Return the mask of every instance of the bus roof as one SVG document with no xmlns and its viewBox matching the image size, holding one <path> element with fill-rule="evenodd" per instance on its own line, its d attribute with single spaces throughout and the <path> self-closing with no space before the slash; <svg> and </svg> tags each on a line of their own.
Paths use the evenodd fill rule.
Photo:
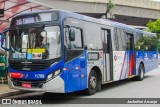
<svg viewBox="0 0 160 107">
<path fill-rule="evenodd" d="M 106 19 L 98 19 L 91 17 L 83 15 L 68 11 L 64 10 L 57 10 L 53 9 L 55 10 L 42 10 L 31 12 L 22 13 L 18 15 L 14 16 L 17 17 L 24 16 L 26 15 L 40 13 L 53 12 L 55 11 L 59 13 L 61 17 L 69 17 L 76 18 L 82 20 L 88 21 L 101 24 L 106 25 L 107 25 L 120 28 L 134 32 L 141 33 L 145 34 L 150 35 L 156 36 L 156 33 L 152 33 L 137 29 L 134 28 L 128 25 L 121 23 L 113 21 Z"/>
</svg>

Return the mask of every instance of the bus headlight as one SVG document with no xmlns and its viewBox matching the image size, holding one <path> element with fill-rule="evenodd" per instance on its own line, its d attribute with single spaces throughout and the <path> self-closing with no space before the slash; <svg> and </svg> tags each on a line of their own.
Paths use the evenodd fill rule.
<svg viewBox="0 0 160 107">
<path fill-rule="evenodd" d="M 51 73 L 47 76 L 47 81 L 49 81 L 57 76 L 61 73 L 61 70 L 60 69 L 56 71 Z"/>
<path fill-rule="evenodd" d="M 51 80 L 53 76 L 53 73 L 49 74 L 47 77 L 47 81 Z"/>
<path fill-rule="evenodd" d="M 54 77 L 58 76 L 60 74 L 61 70 L 60 69 L 54 72 Z"/>
</svg>

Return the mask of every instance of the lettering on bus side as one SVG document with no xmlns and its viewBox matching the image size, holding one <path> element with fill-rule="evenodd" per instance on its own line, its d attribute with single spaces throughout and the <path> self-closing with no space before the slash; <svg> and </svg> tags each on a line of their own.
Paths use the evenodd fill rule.
<svg viewBox="0 0 160 107">
<path fill-rule="evenodd" d="M 99 60 L 99 52 L 89 52 L 88 55 L 88 61 Z"/>
</svg>

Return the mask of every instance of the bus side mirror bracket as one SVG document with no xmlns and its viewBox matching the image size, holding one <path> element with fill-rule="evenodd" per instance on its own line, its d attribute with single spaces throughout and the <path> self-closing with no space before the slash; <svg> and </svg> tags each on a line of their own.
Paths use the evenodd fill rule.
<svg viewBox="0 0 160 107">
<path fill-rule="evenodd" d="M 84 47 L 84 50 L 87 50 L 88 48 L 86 44 Z"/>
</svg>

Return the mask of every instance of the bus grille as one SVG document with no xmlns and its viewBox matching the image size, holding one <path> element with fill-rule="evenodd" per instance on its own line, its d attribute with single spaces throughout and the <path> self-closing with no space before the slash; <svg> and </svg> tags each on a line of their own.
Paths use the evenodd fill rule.
<svg viewBox="0 0 160 107">
<path fill-rule="evenodd" d="M 36 61 L 38 62 L 28 63 L 15 62 L 11 62 L 10 65 L 10 67 L 15 70 L 29 71 L 40 71 L 45 69 L 48 68 L 47 63 L 45 61 L 41 62 Z"/>
</svg>

